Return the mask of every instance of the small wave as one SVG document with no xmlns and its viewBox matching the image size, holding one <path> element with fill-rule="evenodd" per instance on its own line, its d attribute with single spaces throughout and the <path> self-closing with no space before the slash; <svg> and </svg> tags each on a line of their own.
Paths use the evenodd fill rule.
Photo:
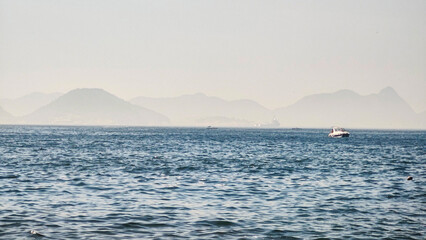
<svg viewBox="0 0 426 240">
<path fill-rule="evenodd" d="M 0 179 L 15 179 L 21 177 L 19 175 L 9 174 L 11 175 L 6 175 L 0 176 Z"/>
<path fill-rule="evenodd" d="M 199 221 L 195 223 L 195 225 L 206 226 L 226 227 L 234 226 L 238 225 L 238 224 L 231 221 L 225 220 L 202 220 L 204 221 Z"/>
</svg>

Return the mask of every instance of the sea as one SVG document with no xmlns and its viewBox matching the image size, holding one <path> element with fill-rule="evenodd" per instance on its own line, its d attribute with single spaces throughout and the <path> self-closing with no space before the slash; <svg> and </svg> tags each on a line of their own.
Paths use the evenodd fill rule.
<svg viewBox="0 0 426 240">
<path fill-rule="evenodd" d="M 426 239 L 426 131 L 378 130 L 350 130 L 351 137 L 336 139 L 327 137 L 329 129 L 257 129 L 217 128 L 94 127 L 45 126 L 4 126 L 0 127 L 0 239 Z"/>
</svg>

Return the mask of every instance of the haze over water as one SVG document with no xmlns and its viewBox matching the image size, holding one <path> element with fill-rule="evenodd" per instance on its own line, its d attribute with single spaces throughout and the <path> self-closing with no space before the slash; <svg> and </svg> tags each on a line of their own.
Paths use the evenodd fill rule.
<svg viewBox="0 0 426 240">
<path fill-rule="evenodd" d="M 351 130 L 351 137 L 344 139 L 328 139 L 326 129 L 236 129 L 168 128 L 0 126 L 0 239 L 137 239 L 317 239 L 422 239 L 426 238 L 425 221 L 426 186 L 425 181 L 426 131 L 397 131 Z M 405 180 L 411 174 L 413 181 Z M 31 229 L 39 234 L 30 234 Z"/>
<path fill-rule="evenodd" d="M 0 0 L 0 239 L 349 239 L 426 239 L 426 147 L 426 0 L 368 0 L 281 1 L 239 0 L 227 1 L 123 0 L 57 1 L 47 0 Z M 329 126 L 347 127 L 352 135 L 346 139 L 328 139 Z M 414 131 L 373 129 L 424 129 Z"/>
</svg>

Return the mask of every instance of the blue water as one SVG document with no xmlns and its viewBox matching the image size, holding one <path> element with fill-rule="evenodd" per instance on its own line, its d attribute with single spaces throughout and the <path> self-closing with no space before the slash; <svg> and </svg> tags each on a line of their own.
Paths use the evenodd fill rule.
<svg viewBox="0 0 426 240">
<path fill-rule="evenodd" d="M 352 130 L 350 138 L 332 139 L 327 137 L 328 129 L 293 130 L 283 129 L 231 129 L 155 128 L 53 127 L 19 126 L 0 126 L 0 239 L 318 239 L 426 239 L 426 131 L 390 131 Z M 407 181 L 409 175 L 413 180 Z"/>
</svg>

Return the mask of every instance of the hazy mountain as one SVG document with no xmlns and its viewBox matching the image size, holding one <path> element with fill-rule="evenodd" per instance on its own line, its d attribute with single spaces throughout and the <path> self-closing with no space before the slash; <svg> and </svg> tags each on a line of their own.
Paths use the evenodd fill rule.
<svg viewBox="0 0 426 240">
<path fill-rule="evenodd" d="M 14 117 L 11 114 L 6 111 L 1 107 L 0 108 L 0 124 L 11 123 Z"/>
<path fill-rule="evenodd" d="M 59 93 L 55 93 L 47 94 L 43 93 L 35 92 L 16 99 L 1 99 L 0 102 L 4 109 L 9 112 L 16 116 L 22 116 L 28 114 L 49 103 L 56 99 L 63 94 Z"/>
<path fill-rule="evenodd" d="M 377 94 L 362 96 L 350 90 L 343 90 L 333 93 L 311 95 L 303 98 L 294 104 L 284 108 L 277 109 L 275 113 L 280 119 L 282 125 L 286 126 L 309 127 L 329 127 L 333 125 L 339 125 L 343 127 L 352 128 L 424 128 L 424 124 L 421 120 L 419 115 L 414 112 L 411 108 L 392 88 L 389 87 L 384 89 Z"/>
<path fill-rule="evenodd" d="M 170 98 L 158 98 L 138 97 L 129 101 L 140 106 L 155 110 L 168 116 L 174 125 L 186 125 L 203 126 L 207 125 L 228 126 L 254 126 L 254 124 L 259 123 L 270 122 L 274 116 L 271 111 L 257 103 L 251 100 L 244 100 L 228 101 L 215 97 L 207 96 L 201 93 L 191 95 L 186 95 Z"/>
<path fill-rule="evenodd" d="M 168 118 L 158 113 L 129 103 L 101 89 L 75 89 L 60 97 L 51 103 L 24 117 L 26 123 L 35 124 L 53 124 L 76 125 L 163 125 L 168 123 Z"/>
<path fill-rule="evenodd" d="M 416 114 L 411 108 L 392 88 L 388 87 L 376 94 L 363 96 L 349 90 L 343 90 L 332 93 L 318 94 L 307 96 L 290 106 L 272 111 L 251 100 L 228 101 L 215 97 L 207 96 L 201 93 L 170 98 L 155 98 L 139 97 L 131 100 L 132 104 L 121 99 L 101 89 L 76 89 L 63 95 L 32 113 L 21 118 L 15 118 L 5 110 L 0 107 L 0 123 L 86 125 L 170 125 L 169 119 L 162 114 L 170 116 L 172 125 L 199 126 L 225 126 L 236 127 L 271 126 L 277 127 L 275 121 L 271 122 L 275 115 L 283 127 L 321 127 L 328 128 L 334 125 L 350 128 L 385 128 L 394 129 L 403 128 L 426 129 L 426 112 Z M 31 102 L 27 99 L 36 99 L 38 94 L 32 94 L 20 99 L 20 103 Z M 33 103 L 33 107 L 41 102 Z"/>
</svg>

